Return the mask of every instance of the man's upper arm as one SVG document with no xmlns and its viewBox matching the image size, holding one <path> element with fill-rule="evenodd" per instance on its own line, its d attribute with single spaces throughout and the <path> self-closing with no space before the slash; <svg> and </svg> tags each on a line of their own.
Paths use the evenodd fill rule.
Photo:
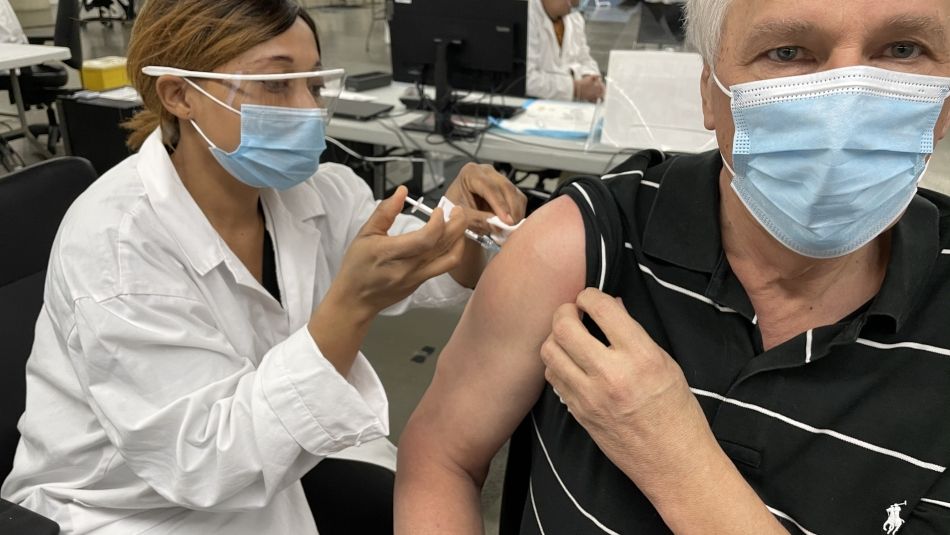
<svg viewBox="0 0 950 535">
<path fill-rule="evenodd" d="M 455 332 L 440 357 L 434 380 L 412 418 L 403 444 L 429 448 L 436 447 L 441 461 L 463 469 L 480 482 L 493 455 L 510 435 L 537 399 L 544 382 L 543 367 L 539 357 L 540 346 L 549 334 L 553 313 L 562 303 L 573 302 L 585 284 L 584 228 L 580 213 L 570 198 L 562 197 L 545 206 L 528 220 L 491 263 L 480 281 Z"/>
</svg>

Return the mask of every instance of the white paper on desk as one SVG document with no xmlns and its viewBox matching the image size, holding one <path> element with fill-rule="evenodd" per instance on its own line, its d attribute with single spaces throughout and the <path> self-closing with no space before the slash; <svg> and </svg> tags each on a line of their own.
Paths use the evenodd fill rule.
<svg viewBox="0 0 950 535">
<path fill-rule="evenodd" d="M 698 153 L 716 147 L 715 135 L 704 128 L 700 92 L 700 79 L 703 66 L 701 56 L 693 53 L 653 51 L 623 51 L 615 50 L 610 53 L 603 129 L 600 142 L 622 148 L 653 148 L 669 151 Z"/>
<path fill-rule="evenodd" d="M 530 100 L 524 103 L 525 111 L 512 118 L 494 122 L 498 127 L 514 133 L 529 135 L 573 139 L 582 139 L 588 136 L 592 128 L 595 112 L 595 105 L 591 103 L 569 102 L 546 100 Z"/>
<path fill-rule="evenodd" d="M 136 89 L 130 86 L 125 86 L 118 88 L 98 93 L 98 97 L 113 100 L 133 102 L 140 102 L 140 97 Z"/>
<path fill-rule="evenodd" d="M 377 100 L 376 97 L 356 92 L 346 90 L 342 90 L 339 95 L 338 98 L 345 100 L 364 102 L 371 102 Z"/>
</svg>

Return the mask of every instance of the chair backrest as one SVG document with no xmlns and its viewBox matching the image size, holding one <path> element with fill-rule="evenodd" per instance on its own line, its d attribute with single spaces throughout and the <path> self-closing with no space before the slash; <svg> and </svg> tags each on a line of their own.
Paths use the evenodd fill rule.
<svg viewBox="0 0 950 535">
<path fill-rule="evenodd" d="M 76 70 L 82 69 L 83 55 L 81 43 L 80 4 L 80 0 L 59 0 L 56 16 L 54 31 L 54 45 L 70 48 L 71 58 L 63 62 Z"/>
<path fill-rule="evenodd" d="M 25 364 L 32 348 L 35 324 L 43 302 L 45 278 L 51 247 L 65 212 L 73 202 L 98 176 L 92 166 L 85 158 L 65 157 L 45 161 L 0 178 L 0 288 L 0 407 L 4 407 L 0 414 L 0 481 L 6 478 L 10 470 L 19 438 L 17 423 L 25 405 Z"/>
</svg>

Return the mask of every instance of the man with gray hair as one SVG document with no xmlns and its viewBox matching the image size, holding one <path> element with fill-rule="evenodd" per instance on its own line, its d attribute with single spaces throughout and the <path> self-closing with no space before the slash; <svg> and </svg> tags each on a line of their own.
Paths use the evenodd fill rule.
<svg viewBox="0 0 950 535">
<path fill-rule="evenodd" d="M 688 0 L 688 37 L 706 60 L 700 86 L 706 127 L 715 131 L 720 149 L 706 154 L 669 157 L 655 151 L 641 152 L 605 178 L 573 181 L 516 232 L 487 270 L 439 362 L 435 378 L 400 440 L 396 521 L 399 533 L 481 533 L 478 491 L 493 455 L 513 432 L 510 490 L 523 483 L 523 492 L 504 498 L 520 515 L 519 533 L 746 534 L 950 534 L 950 328 L 950 197 L 916 188 L 937 144 L 950 125 L 950 0 L 798 0 Z"/>
</svg>

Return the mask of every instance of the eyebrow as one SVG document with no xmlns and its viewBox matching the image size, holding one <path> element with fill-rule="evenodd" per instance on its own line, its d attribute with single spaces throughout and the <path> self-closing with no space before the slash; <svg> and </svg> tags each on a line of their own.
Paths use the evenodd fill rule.
<svg viewBox="0 0 950 535">
<path fill-rule="evenodd" d="M 293 64 L 295 59 L 290 56 L 284 55 L 277 55 L 268 57 L 258 58 L 250 63 L 255 65 L 267 63 L 282 63 Z M 322 62 L 318 60 L 314 65 L 314 69 L 317 70 L 321 69 L 323 66 Z"/>
<path fill-rule="evenodd" d="M 927 16 L 902 15 L 891 18 L 884 27 L 891 32 L 913 33 L 938 40 L 941 45 L 947 46 L 947 31 L 943 24 L 937 19 Z"/>
<path fill-rule="evenodd" d="M 773 41 L 780 39 L 795 37 L 819 32 L 818 26 L 810 22 L 797 19 L 780 19 L 767 21 L 754 25 L 747 37 L 748 40 L 756 42 L 764 40 Z"/>
</svg>

